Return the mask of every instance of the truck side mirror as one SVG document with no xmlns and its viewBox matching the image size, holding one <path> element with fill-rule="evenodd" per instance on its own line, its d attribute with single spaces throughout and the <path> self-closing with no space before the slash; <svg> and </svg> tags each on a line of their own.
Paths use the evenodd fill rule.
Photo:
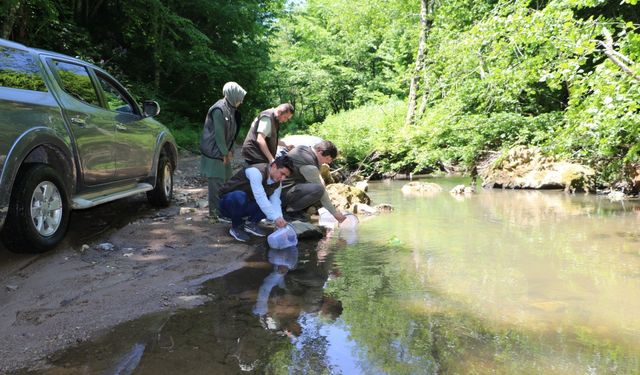
<svg viewBox="0 0 640 375">
<path fill-rule="evenodd" d="M 160 107 L 158 103 L 155 101 L 147 100 L 143 102 L 143 113 L 145 117 L 152 117 L 157 116 L 160 112 Z"/>
</svg>

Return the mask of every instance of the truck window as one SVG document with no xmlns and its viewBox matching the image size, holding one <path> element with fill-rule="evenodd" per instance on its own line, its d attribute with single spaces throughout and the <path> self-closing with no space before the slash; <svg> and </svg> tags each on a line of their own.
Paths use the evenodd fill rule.
<svg viewBox="0 0 640 375">
<path fill-rule="evenodd" d="M 91 104 L 96 106 L 100 106 L 100 102 L 86 67 L 71 63 L 53 60 L 53 64 L 60 79 L 60 84 L 63 90 L 75 98 L 86 103 Z"/>
<path fill-rule="evenodd" d="M 133 114 L 136 114 L 134 107 L 128 100 L 126 94 L 113 84 L 112 84 L 108 78 L 96 72 L 98 77 L 98 80 L 103 90 L 105 96 L 107 109 L 114 111 Z"/>
<path fill-rule="evenodd" d="M 0 46 L 0 86 L 21 89 L 46 92 L 47 88 L 41 75 L 40 70 L 33 56 L 25 51 L 3 46 Z"/>
</svg>

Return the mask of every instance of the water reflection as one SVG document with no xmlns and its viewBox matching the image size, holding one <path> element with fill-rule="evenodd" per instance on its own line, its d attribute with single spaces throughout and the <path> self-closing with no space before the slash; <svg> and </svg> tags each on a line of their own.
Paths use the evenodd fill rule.
<svg viewBox="0 0 640 375">
<path fill-rule="evenodd" d="M 56 356 L 53 363 L 74 373 L 94 373 L 117 368 L 119 363 L 138 363 L 135 374 L 179 373 L 410 374 L 470 373 L 483 374 L 640 374 L 640 261 L 638 219 L 633 203 L 624 206 L 596 198 L 552 192 L 504 191 L 483 191 L 459 201 L 447 193 L 434 196 L 402 196 L 399 183 L 372 185 L 370 195 L 375 202 L 390 202 L 396 211 L 362 222 L 353 234 L 334 229 L 319 243 L 300 243 L 298 248 L 278 250 L 258 249 L 245 268 L 206 283 L 201 292 L 212 300 L 199 308 L 142 319 L 117 328 L 99 341 Z M 442 185 L 453 185 L 461 182 L 445 180 Z"/>
<path fill-rule="evenodd" d="M 257 295 L 256 302 L 252 310 L 255 315 L 259 316 L 260 321 L 264 328 L 274 331 L 278 330 L 283 326 L 272 317 L 282 311 L 274 311 L 274 314 L 269 314 L 269 297 L 273 288 L 276 286 L 282 290 L 286 290 L 285 281 L 285 275 L 296 266 L 298 259 L 298 249 L 296 245 L 291 247 L 282 249 L 268 249 L 268 260 L 273 266 L 273 271 L 265 277 L 260 287 Z M 294 335 L 299 334 L 299 328 L 297 325 L 292 327 L 283 327 L 283 332 L 288 335 Z M 275 305 L 272 310 L 276 309 Z"/>
</svg>

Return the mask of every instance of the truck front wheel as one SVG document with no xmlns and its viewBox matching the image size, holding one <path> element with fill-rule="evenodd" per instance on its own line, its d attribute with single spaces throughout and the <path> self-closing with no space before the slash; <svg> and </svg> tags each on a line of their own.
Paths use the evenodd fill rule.
<svg viewBox="0 0 640 375">
<path fill-rule="evenodd" d="M 68 227 L 70 210 L 65 186 L 58 172 L 46 164 L 32 164 L 24 167 L 18 175 L 17 182 L 13 187 L 7 217 L 1 234 L 3 242 L 11 251 L 23 253 L 39 253 L 50 249 L 57 245 L 63 238 Z"/>
<path fill-rule="evenodd" d="M 153 190 L 147 192 L 148 201 L 154 206 L 159 207 L 166 207 L 170 205 L 173 193 L 173 167 L 167 156 L 163 155 L 159 158 L 155 186 Z"/>
</svg>

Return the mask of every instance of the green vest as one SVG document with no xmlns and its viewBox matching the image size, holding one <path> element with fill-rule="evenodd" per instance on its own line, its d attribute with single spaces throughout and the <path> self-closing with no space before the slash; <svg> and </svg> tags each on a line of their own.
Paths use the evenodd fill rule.
<svg viewBox="0 0 640 375">
<path fill-rule="evenodd" d="M 224 118 L 225 140 L 228 149 L 231 150 L 234 142 L 239 130 L 239 112 L 224 98 L 217 101 L 214 105 L 210 107 L 205 120 L 200 146 L 200 150 L 203 155 L 209 158 L 222 160 L 225 155 L 222 154 L 215 141 L 215 135 L 212 112 L 217 109 L 221 110 Z"/>
</svg>

